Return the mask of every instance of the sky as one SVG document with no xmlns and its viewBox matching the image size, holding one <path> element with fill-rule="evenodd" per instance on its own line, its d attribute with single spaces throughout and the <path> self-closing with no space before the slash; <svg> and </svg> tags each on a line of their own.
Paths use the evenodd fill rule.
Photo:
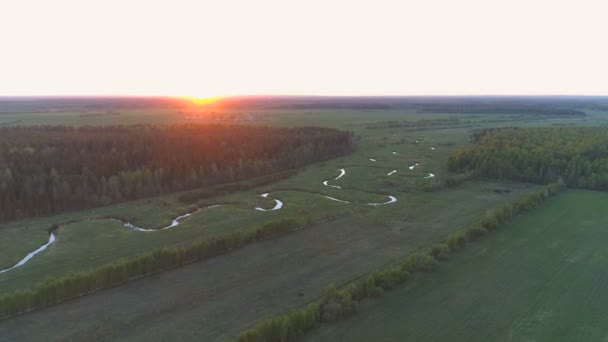
<svg viewBox="0 0 608 342">
<path fill-rule="evenodd" d="M 205 97 L 235 95 L 547 95 L 608 95 L 608 1 L 578 0 L 422 0 L 418 1 L 265 0 L 166 0 L 0 0 L 0 96 L 39 95 L 159 95 Z"/>
</svg>

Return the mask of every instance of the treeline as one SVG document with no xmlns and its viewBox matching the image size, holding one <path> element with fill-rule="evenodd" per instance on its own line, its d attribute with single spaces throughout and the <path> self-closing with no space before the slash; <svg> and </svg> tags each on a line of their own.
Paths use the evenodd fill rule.
<svg viewBox="0 0 608 342">
<path fill-rule="evenodd" d="M 303 308 L 293 310 L 285 314 L 259 322 L 253 327 L 243 332 L 236 337 L 236 342 L 280 342 L 297 341 L 309 331 L 322 323 L 331 322 L 349 317 L 357 312 L 358 303 L 367 298 L 380 296 L 386 291 L 407 281 L 413 273 L 419 273 L 430 272 L 438 265 L 439 261 L 447 259 L 449 255 L 465 247 L 467 243 L 472 242 L 479 239 L 509 220 L 518 214 L 533 208 L 551 196 L 557 193 L 564 187 L 564 183 L 560 181 L 546 186 L 542 189 L 527 196 L 511 204 L 487 212 L 480 223 L 468 227 L 458 232 L 452 233 L 443 241 L 423 249 L 419 252 L 410 255 L 402 261 L 390 267 L 372 273 L 363 279 L 355 281 L 340 289 L 331 286 L 321 298 Z"/>
<path fill-rule="evenodd" d="M 279 181 L 288 178 L 297 174 L 297 170 L 288 170 L 280 172 L 262 176 L 240 182 L 216 185 L 217 186 L 208 187 L 198 190 L 189 191 L 179 196 L 178 199 L 180 202 L 188 204 L 197 202 L 202 199 L 219 196 L 227 194 L 251 189 Z"/>
<path fill-rule="evenodd" d="M 35 309 L 45 307 L 103 289 L 115 286 L 134 279 L 194 262 L 208 259 L 253 242 L 260 241 L 281 234 L 298 229 L 309 223 L 297 219 L 287 218 L 268 222 L 254 229 L 236 232 L 212 239 L 195 241 L 189 247 L 179 247 L 163 248 L 129 259 L 122 259 L 89 271 L 73 272 L 65 276 L 49 278 L 30 289 L 22 290 L 0 296 L 0 318 L 9 317 Z M 52 227 L 53 231 L 59 227 Z"/>
<path fill-rule="evenodd" d="M 0 100 L 0 114 L 13 113 L 47 113 L 51 117 L 54 113 L 71 112 L 87 112 L 91 111 L 100 112 L 121 110 L 148 109 L 172 109 L 184 105 L 188 100 L 180 98 L 158 97 L 56 97 L 2 97 Z"/>
<path fill-rule="evenodd" d="M 103 127 L 0 127 L 0 221 L 50 214 L 70 210 L 76 210 L 216 184 L 233 182 L 297 168 L 310 163 L 330 159 L 351 152 L 353 148 L 353 133 L 324 128 L 307 127 L 293 128 L 281 128 L 210 124 L 206 125 L 182 124 L 180 125 L 154 126 L 147 125 Z"/>
<path fill-rule="evenodd" d="M 520 114 L 504 116 L 494 116 L 490 118 L 486 114 L 485 119 L 479 119 L 480 115 L 473 115 L 457 117 L 454 116 L 446 118 L 428 119 L 424 119 L 413 121 L 404 120 L 400 121 L 395 120 L 389 121 L 380 121 L 358 124 L 368 129 L 401 128 L 417 127 L 432 128 L 447 126 L 452 127 L 471 127 L 469 126 L 485 123 L 499 123 L 529 121 L 545 120 L 550 118 L 563 117 L 562 114 L 540 114 L 532 115 Z M 474 121 L 466 118 L 475 118 L 478 119 Z"/>
<path fill-rule="evenodd" d="M 399 121 L 395 120 L 389 121 L 382 121 L 370 122 L 363 125 L 367 129 L 401 128 L 412 127 L 441 126 L 454 125 L 464 123 L 471 123 L 471 120 L 461 120 L 460 118 L 452 117 L 447 118 L 429 119 L 422 119 L 415 121 L 411 121 L 405 120 Z"/>
<path fill-rule="evenodd" d="M 422 112 L 433 113 L 473 114 L 519 114 L 533 117 L 537 115 L 580 118 L 586 116 L 585 112 L 575 108 L 568 108 L 564 106 L 557 106 L 550 104 L 511 103 L 502 103 L 490 104 L 476 103 L 474 104 L 464 104 L 460 105 L 456 104 L 450 106 L 431 104 L 422 105 L 417 109 Z"/>
<path fill-rule="evenodd" d="M 481 176 L 539 183 L 554 182 L 561 177 L 569 186 L 601 190 L 608 190 L 608 129 L 603 127 L 555 127 L 553 128 L 511 128 L 487 129 L 476 132 L 473 136 L 474 146 L 456 151 L 448 160 L 448 169 L 453 172 L 474 171 Z"/>
<path fill-rule="evenodd" d="M 446 176 L 437 176 L 432 178 L 424 179 L 422 185 L 422 189 L 426 192 L 430 192 L 453 187 L 461 184 L 465 182 L 473 179 L 477 175 L 473 172 L 466 172 L 468 173 L 454 174 Z"/>
<path fill-rule="evenodd" d="M 356 97 L 340 96 L 325 97 L 321 96 L 242 96 L 219 99 L 215 104 L 223 108 L 240 109 L 293 109 L 308 110 L 331 109 L 374 110 L 401 110 L 414 111 L 418 113 L 447 113 L 470 114 L 519 114 L 532 116 L 539 115 L 548 115 L 564 117 L 584 117 L 585 113 L 578 108 L 599 107 L 606 107 L 602 98 L 579 97 L 520 97 L 488 96 L 472 97 L 468 96 L 446 97 L 438 96 L 432 97 L 422 96 L 360 96 Z"/>
<path fill-rule="evenodd" d="M 605 99 L 601 97 L 527 97 L 481 96 L 476 97 L 464 96 L 357 96 L 351 97 L 345 96 L 234 96 L 217 99 L 213 104 L 214 108 L 247 110 L 266 109 L 302 109 L 306 110 L 325 109 L 386 110 L 405 110 L 423 113 L 441 113 L 520 114 L 526 115 L 547 114 L 585 116 L 578 108 L 589 108 L 603 110 L 607 108 Z M 51 115 L 55 112 L 96 112 L 119 111 L 138 109 L 178 109 L 192 106 L 191 101 L 183 98 L 151 97 L 143 98 L 113 97 L 75 98 L 0 98 L 0 113 L 47 113 Z"/>
</svg>

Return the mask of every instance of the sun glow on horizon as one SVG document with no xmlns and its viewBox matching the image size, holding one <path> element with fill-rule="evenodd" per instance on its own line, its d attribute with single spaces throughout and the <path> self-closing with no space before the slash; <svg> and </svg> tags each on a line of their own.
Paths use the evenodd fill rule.
<svg viewBox="0 0 608 342">
<path fill-rule="evenodd" d="M 221 98 L 220 96 L 202 97 L 198 97 L 186 96 L 188 97 L 183 97 L 192 103 L 193 104 L 199 106 L 203 106 L 212 104 L 216 102 Z"/>
</svg>

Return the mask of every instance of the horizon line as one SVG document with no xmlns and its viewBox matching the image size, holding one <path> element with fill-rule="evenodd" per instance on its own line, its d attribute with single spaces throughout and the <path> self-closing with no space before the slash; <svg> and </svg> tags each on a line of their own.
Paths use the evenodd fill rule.
<svg viewBox="0 0 608 342">
<path fill-rule="evenodd" d="M 515 94 L 419 94 L 397 95 L 393 94 L 379 95 L 355 95 L 315 94 L 243 94 L 217 95 L 205 97 L 200 97 L 188 95 L 173 95 L 151 94 L 80 94 L 76 95 L 64 94 L 40 95 L 4 95 L 0 94 L 0 98 L 185 98 L 215 98 L 219 99 L 226 98 L 253 97 L 329 97 L 338 98 L 342 97 L 357 98 L 388 98 L 411 97 L 608 97 L 608 93 L 603 94 L 521 94 L 513 93 Z"/>
</svg>

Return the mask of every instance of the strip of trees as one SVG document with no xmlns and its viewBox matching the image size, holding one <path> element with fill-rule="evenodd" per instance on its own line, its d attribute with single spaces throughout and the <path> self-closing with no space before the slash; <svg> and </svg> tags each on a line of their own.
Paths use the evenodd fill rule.
<svg viewBox="0 0 608 342">
<path fill-rule="evenodd" d="M 463 122 L 468 124 L 472 122 L 469 120 L 462 120 L 461 118 L 451 117 L 446 118 L 428 119 L 422 119 L 415 121 L 402 120 L 400 121 L 395 120 L 389 121 L 378 121 L 367 123 L 363 126 L 367 129 L 375 129 L 398 128 L 418 127 L 433 126 L 452 126 L 463 123 Z"/>
<path fill-rule="evenodd" d="M 297 341 L 309 331 L 321 324 L 346 318 L 355 314 L 357 310 L 358 303 L 367 298 L 377 297 L 396 286 L 407 281 L 412 273 L 423 273 L 433 271 L 440 261 L 448 258 L 450 254 L 464 248 L 468 243 L 478 240 L 519 214 L 535 207 L 564 188 L 565 184 L 561 180 L 544 187 L 513 203 L 486 212 L 480 223 L 471 225 L 460 231 L 450 234 L 444 241 L 422 249 L 390 267 L 373 272 L 366 277 L 355 281 L 340 289 L 330 286 L 321 298 L 306 306 L 275 317 L 264 320 L 238 335 L 235 340 L 239 342 L 280 342 Z"/>
<path fill-rule="evenodd" d="M 310 163 L 330 159 L 353 151 L 353 133 L 333 129 L 312 127 L 284 128 L 211 124 L 182 124 L 162 126 L 139 125 L 135 126 L 74 127 L 54 126 L 24 127 L 0 127 L 0 222 L 9 220 L 82 209 L 178 191 L 243 180 L 297 168 Z"/>
<path fill-rule="evenodd" d="M 248 190 L 258 187 L 266 185 L 288 178 L 297 174 L 297 170 L 287 170 L 258 177 L 234 183 L 222 184 L 195 190 L 189 191 L 180 195 L 178 199 L 180 202 L 188 204 L 195 203 L 203 199 L 225 195 L 231 193 Z"/>
<path fill-rule="evenodd" d="M 437 176 L 432 178 L 424 179 L 422 182 L 422 189 L 427 192 L 430 192 L 453 187 L 457 186 L 476 177 L 475 172 L 468 172 L 466 173 L 454 174 L 443 176 Z"/>
<path fill-rule="evenodd" d="M 480 176 L 538 183 L 554 182 L 558 179 L 563 179 L 568 186 L 601 190 L 608 190 L 608 127 L 560 127 L 558 128 L 509 128 L 487 129 L 476 132 L 473 136 L 475 144 L 471 147 L 458 150 L 448 159 L 448 169 L 453 172 L 473 171 Z"/>
</svg>

